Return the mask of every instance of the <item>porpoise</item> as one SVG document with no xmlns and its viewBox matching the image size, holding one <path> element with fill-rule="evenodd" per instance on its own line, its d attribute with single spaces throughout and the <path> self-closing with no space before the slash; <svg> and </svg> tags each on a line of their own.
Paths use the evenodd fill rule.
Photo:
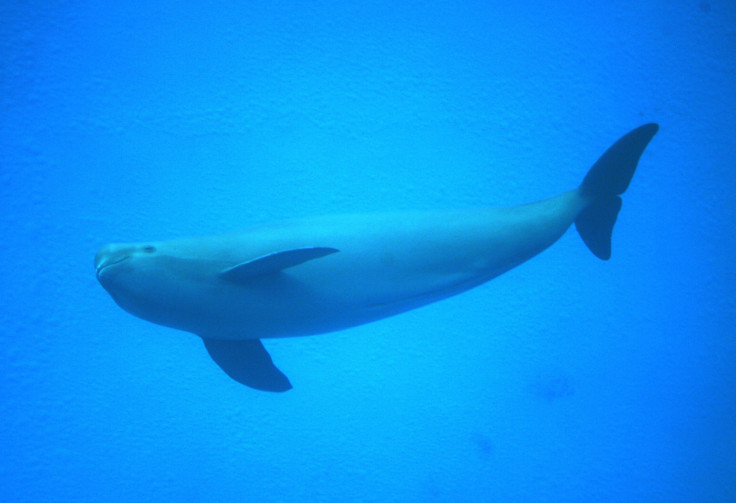
<svg viewBox="0 0 736 503">
<path fill-rule="evenodd" d="M 198 335 L 217 364 L 233 379 L 250 387 L 270 391 L 286 391 L 292 387 L 287 377 L 276 368 L 260 339 L 312 335 L 344 329 L 392 316 L 457 294 L 484 283 L 525 262 L 555 243 L 573 223 L 589 250 L 604 261 L 611 256 L 611 234 L 622 203 L 619 196 L 626 191 L 642 153 L 659 128 L 656 124 L 645 124 L 621 137 L 596 161 L 578 187 L 551 198 L 519 206 L 435 211 L 335 215 L 270 223 L 227 234 L 157 242 L 106 245 L 95 257 L 96 277 L 120 307 L 141 319 Z"/>
</svg>

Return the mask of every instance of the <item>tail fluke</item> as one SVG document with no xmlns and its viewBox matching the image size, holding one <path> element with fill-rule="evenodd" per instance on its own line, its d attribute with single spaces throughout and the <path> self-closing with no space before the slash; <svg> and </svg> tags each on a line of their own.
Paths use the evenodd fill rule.
<svg viewBox="0 0 736 503">
<path fill-rule="evenodd" d="M 657 124 L 651 123 L 639 127 L 624 135 L 607 150 L 590 169 L 579 188 L 582 195 L 592 200 L 591 204 L 582 211 L 575 220 L 576 229 L 589 249 L 600 259 L 607 260 L 611 257 L 611 234 L 623 201 L 618 196 L 627 190 L 643 151 L 660 128 Z"/>
</svg>

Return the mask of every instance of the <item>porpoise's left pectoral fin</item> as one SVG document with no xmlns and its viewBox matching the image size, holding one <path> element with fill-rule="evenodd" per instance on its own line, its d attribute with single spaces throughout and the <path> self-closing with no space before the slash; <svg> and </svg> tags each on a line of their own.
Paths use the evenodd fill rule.
<svg viewBox="0 0 736 503">
<path fill-rule="evenodd" d="M 226 374 L 238 382 L 252 388 L 265 391 L 278 392 L 288 391 L 292 386 L 288 379 L 274 364 L 270 356 L 259 339 L 241 340 L 220 340 L 203 338 L 205 347 L 212 358 L 222 369 Z"/>
<path fill-rule="evenodd" d="M 220 277 L 227 280 L 236 282 L 245 281 L 253 277 L 276 272 L 299 265 L 305 262 L 323 257 L 340 251 L 334 248 L 324 247 L 309 247 L 307 248 L 299 248 L 276 252 L 259 257 L 239 264 L 224 270 L 220 273 Z"/>
</svg>

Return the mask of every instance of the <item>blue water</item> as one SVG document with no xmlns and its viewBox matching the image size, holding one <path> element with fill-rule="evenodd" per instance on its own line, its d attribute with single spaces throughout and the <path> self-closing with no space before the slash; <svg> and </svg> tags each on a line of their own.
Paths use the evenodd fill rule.
<svg viewBox="0 0 736 503">
<path fill-rule="evenodd" d="M 735 222 L 736 5 L 731 1 L 491 2 L 79 2 L 10 0 L 0 4 L 0 327 L 0 499 L 4 501 L 207 501 L 342 502 L 566 501 L 736 502 L 736 251 Z M 334 213 L 520 204 L 575 188 L 592 162 L 622 133 L 651 120 L 662 124 L 624 198 L 609 263 L 595 259 L 572 230 L 544 254 L 472 292 L 378 323 L 317 337 L 266 341 L 266 346 L 295 389 L 282 395 L 253 391 L 229 379 L 211 360 L 197 337 L 141 321 L 118 308 L 96 281 L 92 263 L 96 250 L 107 242 L 153 240 L 220 232 L 283 218 Z"/>
</svg>

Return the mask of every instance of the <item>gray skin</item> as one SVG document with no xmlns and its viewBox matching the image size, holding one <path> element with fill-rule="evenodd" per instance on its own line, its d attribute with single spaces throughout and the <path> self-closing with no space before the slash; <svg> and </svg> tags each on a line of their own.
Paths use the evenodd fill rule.
<svg viewBox="0 0 736 503">
<path fill-rule="evenodd" d="M 228 234 L 171 241 L 107 245 L 99 251 L 94 261 L 98 280 L 121 308 L 145 320 L 202 336 L 209 353 L 228 375 L 252 388 L 285 392 L 292 385 L 273 363 L 258 339 L 312 335 L 343 329 L 381 319 L 455 295 L 490 280 L 528 260 L 556 242 L 574 222 L 589 248 L 602 259 L 610 257 L 610 236 L 621 202 L 618 195 L 626 189 L 643 150 L 658 129 L 651 124 L 635 129 L 612 146 L 593 167 L 579 188 L 542 201 L 513 207 L 420 212 L 328 216 L 263 225 Z"/>
</svg>

